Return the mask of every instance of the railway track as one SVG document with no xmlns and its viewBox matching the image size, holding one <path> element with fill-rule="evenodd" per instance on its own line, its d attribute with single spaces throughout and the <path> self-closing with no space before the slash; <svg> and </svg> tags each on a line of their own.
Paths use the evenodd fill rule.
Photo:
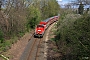
<svg viewBox="0 0 90 60">
<path fill-rule="evenodd" d="M 35 38 L 35 39 L 32 46 L 27 60 L 37 60 L 38 59 L 38 55 L 40 43 L 42 39 L 43 38 Z"/>
<path fill-rule="evenodd" d="M 34 33 L 28 43 L 28 44 L 23 53 L 21 57 L 20 56 L 20 60 L 38 60 L 38 55 L 40 54 L 38 54 L 40 50 L 39 51 L 40 44 L 43 38 L 35 38 L 33 37 Z"/>
</svg>

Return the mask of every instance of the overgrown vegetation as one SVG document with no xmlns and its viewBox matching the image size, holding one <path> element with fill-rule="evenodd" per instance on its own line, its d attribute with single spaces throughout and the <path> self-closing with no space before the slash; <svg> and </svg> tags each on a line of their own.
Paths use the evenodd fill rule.
<svg viewBox="0 0 90 60">
<path fill-rule="evenodd" d="M 90 58 L 90 42 L 89 44 L 90 40 L 90 26 L 89 28 L 90 24 L 90 14 L 84 15 L 83 16 L 76 14 L 68 14 L 64 16 L 63 20 L 60 20 L 60 21 L 57 26 L 58 28 L 56 35 L 56 38 L 55 38 L 60 51 L 61 53 L 62 51 L 62 60 L 67 60 L 65 59 L 70 60 L 87 60 L 85 59 L 89 60 Z"/>
<path fill-rule="evenodd" d="M 0 31 L 0 43 L 3 43 L 4 41 L 3 34 L 1 30 Z"/>
<path fill-rule="evenodd" d="M 39 23 L 41 20 L 41 14 L 39 9 L 33 6 L 30 6 L 28 10 L 28 14 L 27 19 L 28 20 L 27 23 L 27 28 L 30 29 L 34 29 L 35 27 L 35 25 L 39 24 Z"/>
<path fill-rule="evenodd" d="M 41 9 L 41 12 L 42 12 L 42 17 L 43 17 L 43 19 L 49 18 L 48 17 L 51 17 L 58 14 L 60 9 L 60 6 L 57 4 L 57 2 L 54 0 L 51 1 L 51 0 L 48 0 L 48 2 L 46 1 L 46 3 L 45 3 L 45 1 L 43 1 L 43 5 Z M 46 4 L 47 3 L 47 4 Z"/>
</svg>

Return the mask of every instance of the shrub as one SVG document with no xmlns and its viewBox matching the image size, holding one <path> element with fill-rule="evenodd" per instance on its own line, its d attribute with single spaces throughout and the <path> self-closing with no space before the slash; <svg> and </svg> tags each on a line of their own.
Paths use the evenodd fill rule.
<svg viewBox="0 0 90 60">
<path fill-rule="evenodd" d="M 28 8 L 28 12 L 27 21 L 28 19 L 27 23 L 27 27 L 28 29 L 32 28 L 33 30 L 35 28 L 35 24 L 36 26 L 41 20 L 41 14 L 39 9 L 33 6 L 30 6 L 29 10 Z"/>
<path fill-rule="evenodd" d="M 63 53 L 65 57 L 63 57 L 70 60 L 71 58 L 71 60 L 75 58 L 75 60 L 79 60 L 86 59 L 85 57 L 88 57 L 86 58 L 90 59 L 89 55 L 90 57 L 90 51 L 89 53 L 90 49 L 90 43 L 89 45 L 90 39 L 90 26 L 89 28 L 90 24 L 90 15 L 87 15 L 79 17 L 81 15 L 72 15 L 70 14 L 66 16 L 65 17 L 62 21 L 59 22 L 58 30 L 58 34 L 57 32 L 56 39 L 59 41 L 57 43 L 61 52 L 63 52 Z M 71 56 L 73 57 L 70 57 Z"/>
<path fill-rule="evenodd" d="M 4 39 L 3 37 L 3 33 L 0 29 L 0 43 L 3 43 Z"/>
</svg>

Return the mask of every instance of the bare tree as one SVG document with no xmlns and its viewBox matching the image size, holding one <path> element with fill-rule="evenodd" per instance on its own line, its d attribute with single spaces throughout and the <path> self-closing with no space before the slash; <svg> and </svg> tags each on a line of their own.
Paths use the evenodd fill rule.
<svg viewBox="0 0 90 60">
<path fill-rule="evenodd" d="M 83 5 L 90 5 L 90 0 L 77 0 L 73 1 L 71 0 L 71 3 L 74 5 L 80 5 L 81 2 Z"/>
<path fill-rule="evenodd" d="M 71 8 L 71 4 L 69 3 L 65 5 L 65 9 L 66 8 L 70 9 Z"/>
<path fill-rule="evenodd" d="M 0 9 L 1 11 L 1 7 L 2 3 L 1 0 L 0 1 Z"/>
</svg>

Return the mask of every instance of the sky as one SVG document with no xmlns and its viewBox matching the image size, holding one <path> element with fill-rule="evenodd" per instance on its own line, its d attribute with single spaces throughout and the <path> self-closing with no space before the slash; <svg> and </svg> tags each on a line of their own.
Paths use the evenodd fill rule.
<svg viewBox="0 0 90 60">
<path fill-rule="evenodd" d="M 61 4 L 61 7 L 65 7 L 62 5 L 64 5 L 70 2 L 72 0 L 57 0 L 60 6 Z"/>
<path fill-rule="evenodd" d="M 63 4 L 63 5 L 69 2 L 71 0 L 57 0 L 59 4 Z"/>
</svg>

